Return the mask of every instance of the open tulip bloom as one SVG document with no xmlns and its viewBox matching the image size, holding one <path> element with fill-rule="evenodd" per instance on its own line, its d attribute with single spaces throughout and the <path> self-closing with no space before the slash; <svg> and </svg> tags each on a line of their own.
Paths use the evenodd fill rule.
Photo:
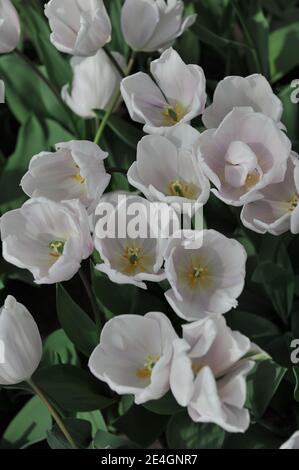
<svg viewBox="0 0 299 470">
<path fill-rule="evenodd" d="M 3 257 L 9 262 L 22 269 L 27 269 L 32 273 L 37 284 L 50 284 L 70 280 L 79 270 L 82 260 L 88 258 L 93 250 L 93 244 L 89 228 L 88 217 L 86 210 L 78 200 L 72 200 L 59 203 L 43 198 L 33 198 L 26 202 L 21 208 L 5 213 L 1 218 L 0 223 L 1 235 L 3 246 Z"/>
<path fill-rule="evenodd" d="M 284 181 L 280 183 L 270 185 L 261 191 L 262 198 L 254 202 L 245 205 L 242 210 L 241 215 L 241 220 L 246 227 L 258 233 L 264 234 L 268 232 L 274 235 L 279 235 L 289 230 L 295 234 L 299 234 L 299 209 L 298 205 L 299 199 L 299 164 L 297 155 L 295 153 L 289 158 L 287 170 Z"/>
<path fill-rule="evenodd" d="M 208 129 L 199 136 L 199 146 L 205 172 L 215 187 L 211 191 L 220 199 L 226 203 L 235 206 L 240 206 L 258 199 L 262 197 L 260 191 L 270 184 L 282 182 L 286 173 L 287 163 L 291 150 L 291 143 L 285 134 L 272 119 L 261 113 L 257 113 L 252 110 L 244 108 L 234 108 L 224 119 L 217 129 Z"/>
<path fill-rule="evenodd" d="M 281 100 L 274 94 L 270 84 L 264 76 L 259 74 L 254 74 L 247 77 L 230 76 L 219 82 L 215 90 L 212 104 L 206 108 L 203 114 L 203 122 L 207 129 L 217 128 L 228 114 L 236 107 L 252 108 L 255 112 L 259 112 L 271 118 L 279 124 L 283 113 L 283 108 Z"/>
<path fill-rule="evenodd" d="M 198 140 L 199 133 L 186 125 L 182 125 L 183 129 L 179 127 L 175 128 L 167 134 L 167 137 L 156 135 L 145 136 L 139 143 L 137 149 L 137 161 L 133 163 L 128 172 L 128 180 L 130 184 L 140 190 L 150 201 L 158 201 L 175 205 L 181 210 L 189 210 L 191 204 L 196 202 L 198 208 L 207 202 L 210 192 L 210 185 L 208 180 L 203 173 L 196 155 L 193 148 Z M 181 132 L 190 136 L 190 143 L 181 141 Z"/>
<path fill-rule="evenodd" d="M 4 361 L 0 361 L 0 385 L 13 385 L 24 381 L 30 379 L 37 368 L 40 362 L 42 355 L 42 342 L 38 328 L 33 318 L 25 306 L 17 302 L 14 297 L 8 296 L 5 301 L 4 305 L 0 310 L 0 340 L 4 346 Z"/>
<path fill-rule="evenodd" d="M 42 152 L 31 159 L 28 171 L 21 180 L 21 185 L 24 192 L 32 198 L 43 197 L 59 202 L 65 200 L 78 199 L 89 211 L 94 210 L 97 203 L 110 182 L 111 176 L 106 172 L 103 160 L 107 158 L 108 154 L 104 152 L 94 143 L 87 141 L 71 141 L 56 145 L 56 152 L 52 153 Z"/>
<path fill-rule="evenodd" d="M 245 278 L 246 253 L 243 247 L 238 241 L 228 238 L 214 230 L 205 230 L 201 231 L 183 231 L 181 237 L 174 236 L 169 242 L 165 255 L 165 273 L 171 287 L 165 294 L 166 298 L 176 313 L 182 318 L 188 321 L 193 321 L 205 318 L 211 315 L 223 314 L 237 306 L 237 299 L 243 290 Z M 191 245 L 186 246 L 184 242 L 191 236 L 201 240 L 201 244 L 198 248 Z"/>
<path fill-rule="evenodd" d="M 174 352 L 171 365 L 170 380 L 170 387 L 176 399 L 181 406 L 187 406 L 189 415 L 194 422 L 216 423 L 229 432 L 245 432 L 250 423 L 249 411 L 244 408 L 246 399 L 246 377 L 254 365 L 253 361 L 243 359 L 251 350 L 252 346 L 250 340 L 238 332 L 232 331 L 227 327 L 223 316 L 211 319 L 205 320 L 183 325 L 183 339 L 174 340 Z"/>
<path fill-rule="evenodd" d="M 92 56 L 107 43 L 111 41 L 111 23 L 104 4 L 103 0 L 50 0 L 45 6 L 45 14 L 48 19 L 52 33 L 50 37 L 51 41 L 59 51 L 79 56 L 86 57 Z"/>
<path fill-rule="evenodd" d="M 144 131 L 148 133 L 157 133 L 162 134 L 170 128 L 183 123 L 188 123 L 194 118 L 203 112 L 206 101 L 206 81 L 202 68 L 197 65 L 186 65 L 177 52 L 173 49 L 169 48 L 162 54 L 160 58 L 152 62 L 150 68 L 154 80 L 147 74 L 140 72 L 123 79 L 121 85 L 122 96 L 125 102 L 131 117 L 134 121 L 145 124 Z"/>
<path fill-rule="evenodd" d="M 191 26 L 195 22 L 197 15 L 193 15 L 183 18 L 184 5 L 182 0 L 125 0 L 122 10 L 121 18 L 122 30 L 126 42 L 130 45 L 133 50 L 140 51 L 150 52 L 168 47 L 173 43 L 175 39 L 183 34 L 185 30 Z"/>
<path fill-rule="evenodd" d="M 120 201 L 106 218 L 98 221 L 95 228 L 95 247 L 100 254 L 103 263 L 97 265 L 96 269 L 106 274 L 114 282 L 121 284 L 132 284 L 144 289 L 148 288 L 144 281 L 159 282 L 165 279 L 165 273 L 162 268 L 163 262 L 163 252 L 166 242 L 163 236 L 163 230 L 171 230 L 174 223 L 176 228 L 179 222 L 175 212 L 166 205 L 160 204 L 152 205 L 142 197 L 136 196 L 127 196 L 123 195 Z M 113 227 L 113 234 L 103 235 L 103 227 L 106 223 L 108 227 Z M 155 231 L 155 227 L 158 227 L 160 221 L 168 221 L 165 227 L 161 226 L 161 233 Z M 104 212 L 101 202 L 96 211 L 97 216 Z M 143 227 L 141 233 L 135 233 L 135 228 Z"/>
<path fill-rule="evenodd" d="M 93 352 L 89 360 L 89 367 L 92 373 L 99 379 L 107 383 L 111 389 L 120 394 L 134 394 L 136 404 L 144 403 L 150 400 L 161 398 L 169 389 L 170 364 L 172 356 L 172 343 L 177 336 L 169 320 L 163 313 L 151 312 L 144 316 L 132 315 L 122 315 L 111 320 L 103 327 L 100 343 Z"/>
</svg>

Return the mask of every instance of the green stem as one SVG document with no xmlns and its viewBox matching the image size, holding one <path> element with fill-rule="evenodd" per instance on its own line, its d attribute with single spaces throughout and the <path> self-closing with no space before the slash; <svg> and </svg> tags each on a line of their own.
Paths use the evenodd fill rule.
<svg viewBox="0 0 299 470">
<path fill-rule="evenodd" d="M 99 127 L 94 139 L 94 143 L 98 144 L 99 143 L 107 123 L 117 104 L 121 95 L 120 88 L 115 94 L 112 99 L 109 106 L 108 107 L 102 120 Z M 136 53 L 133 51 L 126 70 L 125 76 L 128 76 L 130 73 L 134 64 L 135 58 Z"/>
<path fill-rule="evenodd" d="M 73 449 L 78 449 L 78 447 L 75 442 L 74 440 L 66 428 L 61 418 L 55 409 L 42 391 L 32 380 L 33 379 L 28 379 L 27 382 L 30 386 L 36 395 L 37 395 L 47 408 L 57 425 L 68 442 Z"/>
<path fill-rule="evenodd" d="M 119 73 L 121 77 L 125 77 L 125 73 L 123 69 L 122 69 L 120 65 L 117 61 L 116 59 L 108 48 L 107 46 L 103 46 L 105 47 L 103 48 L 109 58 Z"/>
<path fill-rule="evenodd" d="M 248 44 L 249 45 L 252 52 L 253 58 L 256 64 L 257 70 L 258 72 L 263 73 L 263 68 L 258 55 L 256 47 L 245 22 L 235 0 L 231 0 L 235 11 L 243 30 L 246 39 Z"/>
<path fill-rule="evenodd" d="M 88 280 L 82 268 L 79 271 L 79 275 L 86 291 L 88 298 L 89 298 L 93 313 L 98 330 L 100 331 L 103 324 L 100 313 L 98 305 L 91 288 Z"/>
<path fill-rule="evenodd" d="M 110 168 L 106 168 L 107 173 L 111 174 L 114 173 L 121 173 L 125 175 L 127 175 L 128 170 L 120 168 L 114 167 L 108 167 Z"/>
<path fill-rule="evenodd" d="M 35 63 L 31 61 L 28 57 L 19 50 L 15 48 L 15 54 L 17 54 L 23 61 L 27 63 L 27 64 L 39 78 L 40 78 L 53 94 L 62 107 L 64 108 L 70 117 L 73 126 L 73 130 L 76 132 L 77 131 L 75 123 L 70 109 L 63 100 L 59 92 L 56 88 L 51 82 L 39 69 Z"/>
</svg>

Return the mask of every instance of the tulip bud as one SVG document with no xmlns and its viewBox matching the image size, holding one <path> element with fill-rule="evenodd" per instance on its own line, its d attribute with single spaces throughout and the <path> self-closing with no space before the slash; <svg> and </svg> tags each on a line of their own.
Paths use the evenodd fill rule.
<svg viewBox="0 0 299 470">
<path fill-rule="evenodd" d="M 111 41 L 111 23 L 104 4 L 102 0 L 86 0 L 82 1 L 68 0 L 50 0 L 45 7 L 45 14 L 49 20 L 50 27 L 52 31 L 50 40 L 59 51 L 82 57 L 88 57 L 93 55 L 107 43 Z"/>
<path fill-rule="evenodd" d="M 182 35 L 186 29 L 190 27 L 195 21 L 197 15 L 193 15 L 183 18 L 184 5 L 181 0 L 126 0 L 122 9 L 121 21 L 123 34 L 126 41 L 132 49 L 140 51 L 151 52 L 169 47 L 174 42 L 176 38 Z"/>
<path fill-rule="evenodd" d="M 36 323 L 26 307 L 16 301 L 15 297 L 7 296 L 4 306 L 0 309 L 0 341 L 2 353 L 0 357 L 0 385 L 14 385 L 30 378 L 38 367 L 42 356 L 42 343 L 39 331 Z"/>
<path fill-rule="evenodd" d="M 15 49 L 20 37 L 20 24 L 18 15 L 16 10 L 10 0 L 0 0 L 0 53 L 7 53 L 11 52 Z"/>
</svg>

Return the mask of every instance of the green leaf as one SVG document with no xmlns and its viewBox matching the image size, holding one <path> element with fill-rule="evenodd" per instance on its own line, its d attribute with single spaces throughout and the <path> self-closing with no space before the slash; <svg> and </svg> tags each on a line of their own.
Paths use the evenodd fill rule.
<svg viewBox="0 0 299 470">
<path fill-rule="evenodd" d="M 68 122 L 70 114 L 61 103 L 55 94 L 51 91 L 49 87 L 38 75 L 26 61 L 14 53 L 0 57 L 0 72 L 1 78 L 5 81 L 6 91 L 6 100 L 12 112 L 20 123 L 24 123 L 28 118 L 31 113 L 35 114 L 38 118 L 52 118 L 65 126 Z"/>
<path fill-rule="evenodd" d="M 13 448 L 16 449 L 24 448 L 46 439 L 47 431 L 51 429 L 52 423 L 51 417 L 47 409 L 38 397 L 33 397 L 26 404 L 16 415 L 12 420 L 6 429 L 2 437 L 0 444 L 0 448 L 5 449 Z"/>
<path fill-rule="evenodd" d="M 98 430 L 108 431 L 102 414 L 99 410 L 94 410 L 96 411 L 88 412 L 79 412 L 76 414 L 76 418 L 81 419 L 88 421 L 91 425 L 91 432 L 92 438 L 94 438 Z"/>
<path fill-rule="evenodd" d="M 252 412 L 256 418 L 261 418 L 264 414 L 269 406 L 277 390 L 287 371 L 287 369 L 280 366 L 271 360 L 267 360 L 257 363 L 256 365 L 249 375 L 247 381 L 247 406 Z"/>
<path fill-rule="evenodd" d="M 225 440 L 224 447 L 226 449 L 279 449 L 282 443 L 286 440 L 278 437 L 266 429 L 261 426 L 257 424 L 253 424 L 244 434 L 238 434 L 228 433 Z"/>
<path fill-rule="evenodd" d="M 72 412 L 100 410 L 105 408 L 114 403 L 114 400 L 106 397 L 102 395 L 103 389 L 100 382 L 94 378 L 91 374 L 84 370 L 74 366 L 68 365 L 56 365 L 51 367 L 38 370 L 34 375 L 33 380 L 48 396 L 64 410 Z"/>
<path fill-rule="evenodd" d="M 226 433 L 219 426 L 212 424 L 205 424 L 193 422 L 184 409 L 181 413 L 174 415 L 168 423 L 166 435 L 169 448 L 174 449 L 218 449 L 222 447 Z"/>
<path fill-rule="evenodd" d="M 47 70 L 47 74 L 59 91 L 63 85 L 70 82 L 72 78 L 72 72 L 68 61 L 52 44 L 49 39 L 50 37 L 50 31 L 47 20 L 31 5 L 24 5 L 20 10 L 22 20 L 27 28 L 30 37 L 35 47 L 42 65 L 43 63 Z"/>
<path fill-rule="evenodd" d="M 73 344 L 66 335 L 62 328 L 49 335 L 44 344 L 43 350 L 42 367 L 48 367 L 52 365 L 65 364 L 78 365 L 79 362 L 77 354 Z"/>
<path fill-rule="evenodd" d="M 143 407 L 134 405 L 129 410 L 129 411 L 119 418 L 114 424 L 117 430 L 127 436 L 134 442 L 146 448 L 159 438 L 159 437 L 164 431 L 170 417 L 152 413 Z"/>
<path fill-rule="evenodd" d="M 276 82 L 288 73 L 299 64 L 299 57 L 295 46 L 293 45 L 298 43 L 299 39 L 299 22 L 297 21 L 277 29 L 270 34 L 270 67 L 271 81 Z"/>
<path fill-rule="evenodd" d="M 88 448 L 90 444 L 91 440 L 91 424 L 87 421 L 80 419 L 71 418 L 67 418 L 62 420 L 67 430 L 77 445 L 81 448 Z M 72 447 L 69 443 L 56 424 L 55 424 L 51 430 L 47 434 L 47 441 L 51 449 L 72 449 Z"/>
<path fill-rule="evenodd" d="M 134 449 L 139 447 L 136 445 L 123 437 L 117 436 L 102 430 L 99 430 L 96 434 L 96 435 L 93 442 L 93 448 L 96 449 Z"/>
<path fill-rule="evenodd" d="M 135 151 L 138 143 L 144 135 L 144 134 L 140 129 L 119 117 L 115 115 L 111 115 L 108 122 L 108 125 L 112 130 L 123 142 L 129 146 Z"/>
<path fill-rule="evenodd" d="M 182 411 L 182 408 L 177 402 L 171 393 L 172 392 L 168 392 L 165 396 L 158 400 L 153 400 L 146 402 L 143 406 L 148 410 L 154 413 L 162 415 L 172 415 Z"/>
<path fill-rule="evenodd" d="M 57 315 L 60 323 L 66 334 L 78 349 L 81 352 L 86 356 L 89 357 L 99 342 L 99 337 L 95 323 L 90 318 L 73 300 L 62 285 L 57 285 L 56 295 Z"/>
<path fill-rule="evenodd" d="M 280 337 L 281 333 L 280 329 L 273 323 L 269 320 L 261 316 L 251 313 L 241 311 L 237 310 L 233 310 L 227 314 L 226 318 L 229 326 L 234 330 L 240 331 L 245 335 L 250 338 L 253 342 L 257 344 L 261 347 L 265 347 L 275 339 Z"/>
</svg>

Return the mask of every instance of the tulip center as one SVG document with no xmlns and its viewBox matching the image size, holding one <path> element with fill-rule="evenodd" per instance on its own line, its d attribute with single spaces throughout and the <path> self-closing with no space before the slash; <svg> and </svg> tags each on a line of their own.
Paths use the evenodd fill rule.
<svg viewBox="0 0 299 470">
<path fill-rule="evenodd" d="M 291 212 L 295 210 L 298 204 L 299 198 L 299 194 L 295 194 L 292 199 L 288 201 L 289 207 L 288 211 Z"/>
<path fill-rule="evenodd" d="M 142 368 L 139 368 L 137 371 L 137 377 L 141 379 L 148 379 L 151 377 L 152 371 L 157 362 L 159 361 L 160 357 L 160 356 L 151 354 L 147 356 L 146 361 Z"/>
<path fill-rule="evenodd" d="M 59 258 L 63 253 L 65 242 L 57 240 L 56 240 L 49 242 L 49 254 L 50 256 L 55 258 Z"/>
<path fill-rule="evenodd" d="M 144 265 L 144 257 L 142 251 L 140 247 L 132 246 L 127 246 L 121 260 L 122 262 L 122 269 L 126 274 L 133 275 L 136 273 L 138 269 L 145 270 Z"/>
<path fill-rule="evenodd" d="M 169 195 L 182 197 L 190 199 L 196 199 L 198 195 L 199 191 L 197 186 L 192 183 L 188 183 L 183 180 L 178 179 L 174 181 L 173 181 L 169 184 L 168 193 Z"/>
<path fill-rule="evenodd" d="M 79 183 L 80 184 L 84 184 L 86 180 L 86 178 L 82 177 L 81 172 L 80 174 L 80 169 L 78 165 L 75 165 L 77 170 L 78 170 L 77 173 L 76 172 L 73 176 L 73 179 Z"/>
<path fill-rule="evenodd" d="M 192 364 L 192 370 L 195 378 L 197 376 L 200 371 L 204 366 L 199 362 L 197 361 L 193 361 Z"/>
<path fill-rule="evenodd" d="M 246 188 L 250 189 L 251 188 L 255 186 L 259 181 L 260 179 L 260 175 L 258 171 L 254 171 L 253 173 L 247 175 L 245 183 Z"/>
<path fill-rule="evenodd" d="M 189 285 L 192 289 L 197 287 L 199 283 L 201 283 L 205 281 L 209 275 L 209 271 L 207 267 L 196 266 L 192 266 L 189 272 L 188 273 L 188 281 Z"/>
<path fill-rule="evenodd" d="M 172 126 L 176 124 L 181 121 L 185 114 L 185 111 L 182 105 L 178 102 L 173 106 L 166 106 L 163 111 L 162 115 L 164 119 L 164 125 L 167 126 Z"/>
</svg>

